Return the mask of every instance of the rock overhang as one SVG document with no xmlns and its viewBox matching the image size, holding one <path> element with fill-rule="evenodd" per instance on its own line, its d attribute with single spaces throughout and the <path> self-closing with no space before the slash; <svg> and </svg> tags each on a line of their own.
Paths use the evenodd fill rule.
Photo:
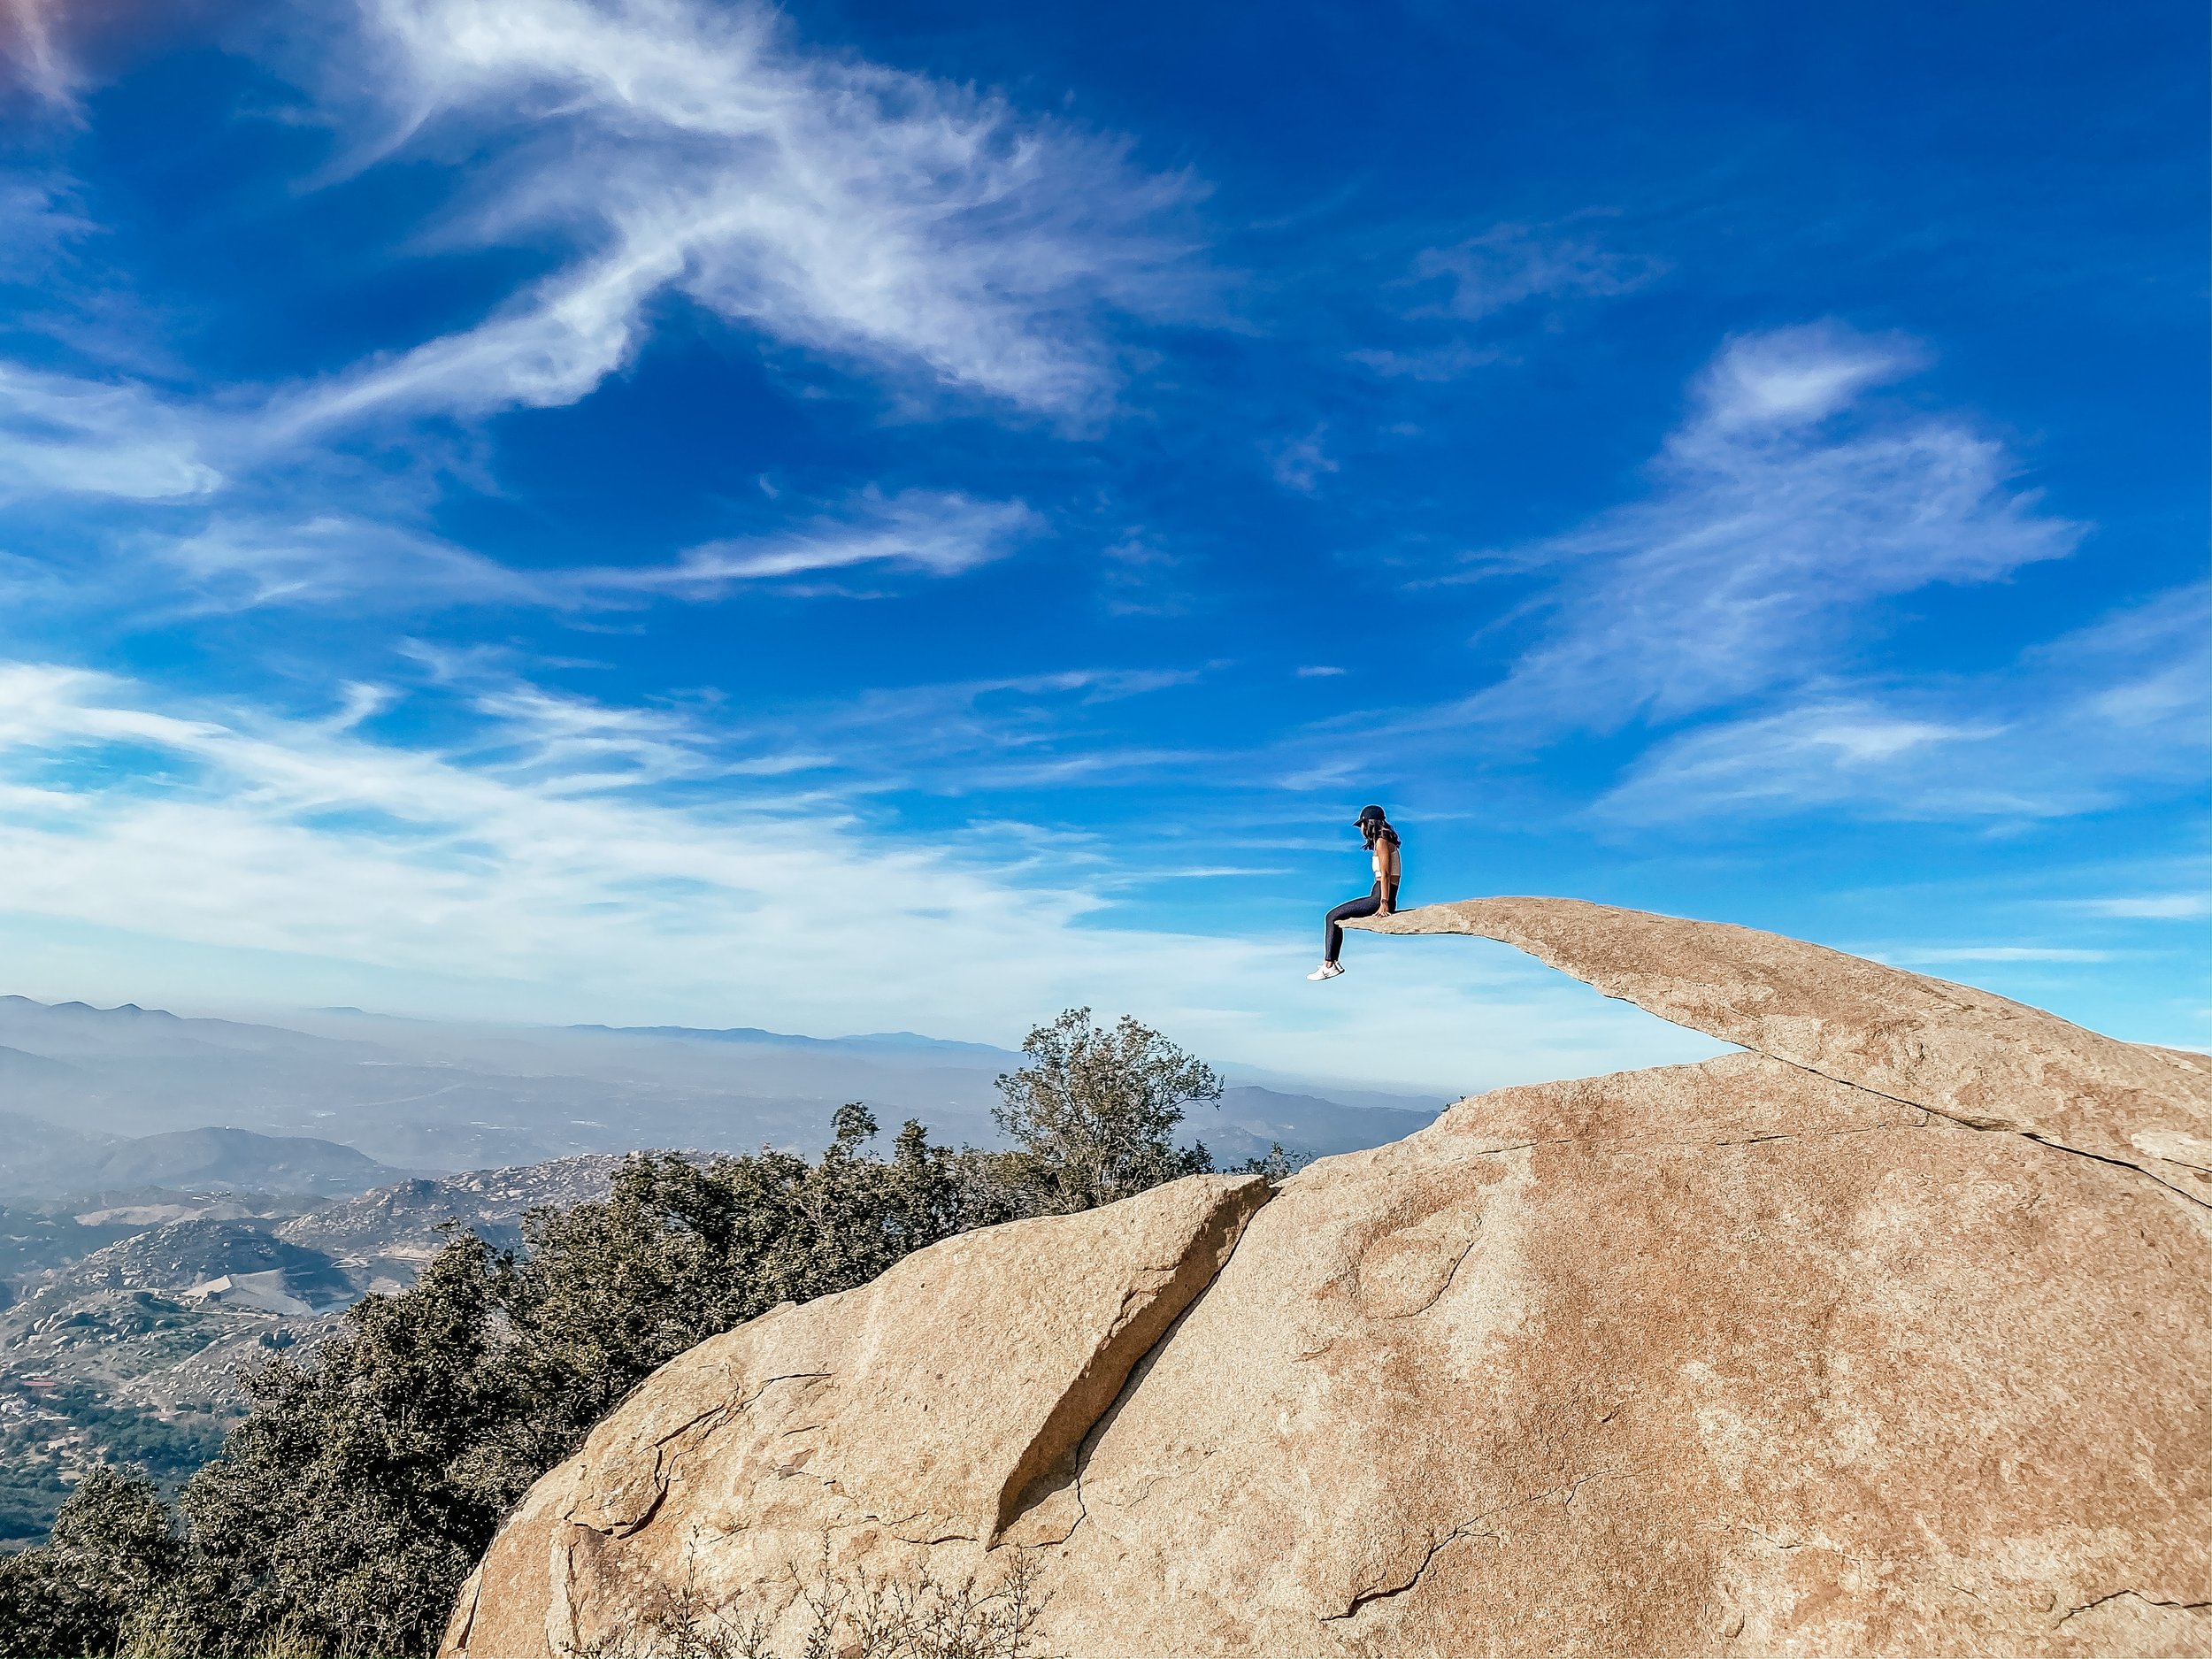
<svg viewBox="0 0 2212 1659">
<path fill-rule="evenodd" d="M 2212 1655 L 2212 1239 L 2193 1181 L 2208 1107 L 2202 1057 L 2119 1043 L 2017 1003 L 1774 935 L 1554 899 L 1489 899 L 1401 913 L 1370 931 L 1478 933 L 1517 945 L 1591 984 L 1743 1049 L 1704 1063 L 1491 1092 L 1394 1145 L 1316 1162 L 1275 1192 L 1178 1184 L 1084 1217 L 1011 1224 L 922 1252 L 870 1286 L 740 1326 L 664 1367 L 510 1519 L 462 1600 L 445 1652 L 548 1655 L 622 1642 L 676 1590 L 797 1640 L 803 1568 L 957 1579 L 1014 1552 L 1045 1563 L 1046 1646 L 1079 1659 L 1125 1655 L 1696 1654 Z M 1127 1230 L 1141 1211 L 1182 1254 L 1105 1248 L 1084 1227 Z M 1099 1317 L 1102 1253 L 1148 1310 L 1139 1322 Z M 1041 1379 L 963 1406 L 976 1375 Z"/>
<path fill-rule="evenodd" d="M 2118 1041 L 1993 993 L 1919 974 L 1775 933 L 1561 898 L 1519 896 L 1433 904 L 1347 924 L 1370 933 L 1405 935 L 1463 934 L 1507 943 L 1601 991 L 1670 1021 L 1792 1065 L 1918 1107 L 1969 1127 L 2005 1131 L 2140 1171 L 2200 1205 L 2212 1206 L 2212 1056 Z"/>
</svg>

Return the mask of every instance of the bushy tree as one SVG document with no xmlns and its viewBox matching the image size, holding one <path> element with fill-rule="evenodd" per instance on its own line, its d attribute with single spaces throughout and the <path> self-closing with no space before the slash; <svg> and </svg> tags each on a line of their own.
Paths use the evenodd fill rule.
<svg viewBox="0 0 2212 1659">
<path fill-rule="evenodd" d="M 284 1631 L 329 1654 L 414 1654 L 432 1647 L 452 1597 L 505 1509 L 541 1469 L 542 1440 L 526 1427 L 528 1402 L 506 1363 L 515 1345 L 500 1315 L 506 1263 L 474 1235 L 461 1234 L 434 1257 L 414 1287 L 401 1296 L 366 1298 L 349 1311 L 348 1330 L 325 1346 L 311 1370 L 279 1357 L 246 1380 L 254 1409 L 181 1494 L 189 1544 L 179 1572 L 142 1617 L 139 1646 L 208 1655 L 250 1651 Z"/>
<path fill-rule="evenodd" d="M 1078 1008 L 1032 1030 L 1022 1047 L 1031 1064 L 996 1079 L 1003 1101 L 993 1117 L 1017 1145 L 1014 1186 L 1041 1194 L 1043 1208 L 1070 1211 L 1115 1201 L 1169 1179 L 1212 1169 L 1211 1157 L 1202 1142 L 1187 1149 L 1175 1147 L 1171 1137 L 1192 1102 L 1218 1102 L 1223 1087 L 1217 1073 L 1156 1032 L 1125 1015 L 1110 1030 L 1094 1024 L 1089 1008 Z"/>
<path fill-rule="evenodd" d="M 44 1547 L 0 1557 L 0 1655 L 11 1659 L 45 1659 L 51 1655 L 115 1653 L 123 1640 L 124 1626 L 140 1607 L 172 1581 L 181 1551 L 169 1512 L 152 1480 L 103 1466 L 91 1471 L 61 1506 Z"/>
</svg>

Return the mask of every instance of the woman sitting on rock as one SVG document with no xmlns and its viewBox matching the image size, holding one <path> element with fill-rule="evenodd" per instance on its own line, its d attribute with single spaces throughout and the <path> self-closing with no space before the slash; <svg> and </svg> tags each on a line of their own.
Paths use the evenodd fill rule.
<svg viewBox="0 0 2212 1659">
<path fill-rule="evenodd" d="M 1343 942 L 1342 921 L 1394 912 L 1401 876 L 1401 839 L 1379 804 L 1363 806 L 1356 823 L 1370 855 L 1375 881 L 1369 895 L 1340 904 L 1326 914 L 1325 928 L 1325 961 L 1308 979 L 1319 982 L 1340 976 L 1344 971 L 1339 960 Z"/>
</svg>

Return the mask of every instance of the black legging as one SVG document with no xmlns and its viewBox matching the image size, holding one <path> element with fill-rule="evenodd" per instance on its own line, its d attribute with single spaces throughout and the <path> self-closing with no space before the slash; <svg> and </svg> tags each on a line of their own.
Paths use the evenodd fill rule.
<svg viewBox="0 0 2212 1659">
<path fill-rule="evenodd" d="M 1379 879 L 1367 896 L 1340 904 L 1330 911 L 1325 918 L 1325 960 L 1332 964 L 1339 961 L 1343 941 L 1342 922 L 1377 914 L 1383 908 L 1385 884 Z M 1388 900 L 1393 910 L 1396 908 L 1397 884 L 1388 887 Z"/>
</svg>

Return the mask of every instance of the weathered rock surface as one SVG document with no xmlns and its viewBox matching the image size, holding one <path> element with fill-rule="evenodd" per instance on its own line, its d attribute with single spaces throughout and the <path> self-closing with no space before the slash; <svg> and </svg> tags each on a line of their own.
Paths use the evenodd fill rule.
<svg viewBox="0 0 2212 1659">
<path fill-rule="evenodd" d="M 2189 1195 L 2212 1202 L 2212 1056 L 2113 1040 L 1991 993 L 1887 967 L 1825 948 L 1744 927 L 1691 921 L 1565 899 L 1512 897 L 1433 905 L 1348 926 L 1379 933 L 1472 934 L 1509 943 L 1618 999 L 1632 1002 L 1664 1018 L 1835 1079 L 1908 1101 L 1974 1127 L 2007 1129 L 2141 1169 Z"/>
<path fill-rule="evenodd" d="M 671 1592 L 797 1632 L 797 1583 L 826 1549 L 833 1567 L 953 1578 L 1025 1548 L 1044 1567 L 1043 1646 L 1066 1655 L 2212 1655 L 2212 1228 L 2193 1179 L 2208 1114 L 2202 1056 L 2125 1046 L 2001 999 L 1768 935 L 1553 900 L 1500 900 L 1408 912 L 1385 927 L 1505 937 L 1608 991 L 1756 1050 L 1699 1064 L 1501 1091 L 1465 1102 L 1404 1142 L 1314 1164 L 1276 1193 L 1202 1177 L 1093 1214 L 996 1228 L 921 1252 L 864 1290 L 772 1314 L 695 1349 L 658 1373 L 511 1517 L 457 1607 L 446 1652 L 508 1659 L 604 1645 Z"/>
<path fill-rule="evenodd" d="M 447 1650 L 493 1655 L 557 1655 L 605 1641 L 639 1607 L 651 1608 L 654 1584 L 687 1585 L 695 1566 L 718 1587 L 759 1579 L 788 1600 L 787 1563 L 807 1561 L 833 1531 L 926 1547 L 958 1542 L 977 1551 L 1072 1480 L 1074 1452 L 1140 1361 L 1216 1275 L 1269 1188 L 1257 1176 L 1195 1176 L 1099 1210 L 981 1230 L 915 1253 L 861 1289 L 778 1309 L 679 1356 L 595 1431 L 578 1456 L 543 1479 L 509 1521 L 457 1608 Z"/>
</svg>

